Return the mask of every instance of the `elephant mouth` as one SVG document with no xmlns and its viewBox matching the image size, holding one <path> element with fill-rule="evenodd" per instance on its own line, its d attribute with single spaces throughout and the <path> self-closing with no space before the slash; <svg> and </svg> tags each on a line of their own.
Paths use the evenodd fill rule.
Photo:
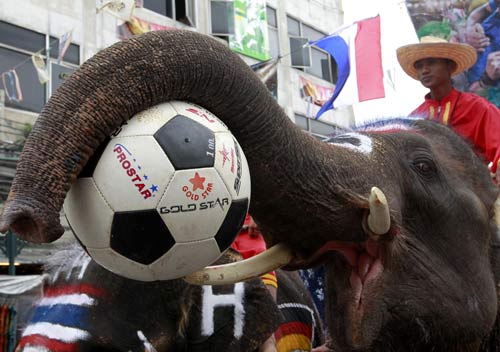
<svg viewBox="0 0 500 352">
<path fill-rule="evenodd" d="M 320 250 L 324 252 L 323 256 L 330 256 L 330 259 L 335 261 L 335 270 L 330 274 L 335 276 L 332 281 L 326 280 L 333 285 L 333 290 L 337 292 L 338 302 L 333 304 L 336 309 L 346 308 L 345 313 L 346 337 L 350 345 L 362 349 L 369 341 L 371 326 L 383 301 L 380 301 L 380 291 L 382 279 L 385 269 L 384 265 L 387 251 L 387 242 L 380 242 L 369 239 L 361 243 L 329 241 Z M 339 265 L 338 261 L 343 261 L 345 265 Z"/>
<path fill-rule="evenodd" d="M 294 260 L 283 268 L 289 270 L 295 270 L 300 268 L 313 267 L 325 262 L 334 253 L 339 253 L 347 263 L 350 270 L 349 283 L 351 287 L 353 303 L 357 308 L 361 307 L 366 287 L 376 282 L 380 277 L 384 270 L 383 259 L 384 249 L 382 244 L 371 239 L 362 242 L 328 241 L 311 257 L 305 260 Z"/>
<path fill-rule="evenodd" d="M 382 255 L 383 251 L 381 245 L 370 240 L 360 244 L 340 245 L 333 243 L 327 243 L 330 251 L 334 251 L 340 253 L 349 264 L 351 271 L 349 281 L 351 287 L 353 303 L 358 310 L 362 307 L 368 286 L 376 282 L 380 277 L 384 270 L 383 260 Z"/>
<path fill-rule="evenodd" d="M 327 261 L 332 252 L 340 253 L 345 259 L 351 269 L 349 282 L 353 291 L 353 296 L 356 300 L 356 305 L 360 304 L 364 288 L 369 283 L 376 280 L 383 271 L 383 244 L 392 239 L 399 233 L 399 228 L 391 225 L 390 211 L 385 195 L 376 187 L 372 187 L 368 202 L 368 208 L 362 218 L 362 226 L 365 240 L 361 242 L 332 240 L 327 241 L 312 254 L 304 255 L 286 243 L 278 243 L 266 251 L 255 256 L 238 263 L 210 266 L 184 277 L 187 282 L 197 285 L 212 285 L 232 283 L 253 278 L 280 267 L 286 270 L 295 270 L 313 267 Z"/>
</svg>

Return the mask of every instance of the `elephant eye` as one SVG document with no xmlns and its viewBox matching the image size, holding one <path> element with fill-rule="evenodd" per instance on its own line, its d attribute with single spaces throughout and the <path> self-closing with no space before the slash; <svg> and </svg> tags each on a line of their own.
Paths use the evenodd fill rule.
<svg viewBox="0 0 500 352">
<path fill-rule="evenodd" d="M 414 160 L 412 166 L 415 171 L 420 175 L 426 178 L 430 178 L 431 177 L 436 173 L 436 169 L 435 165 L 431 159 L 427 157 L 419 157 Z"/>
</svg>

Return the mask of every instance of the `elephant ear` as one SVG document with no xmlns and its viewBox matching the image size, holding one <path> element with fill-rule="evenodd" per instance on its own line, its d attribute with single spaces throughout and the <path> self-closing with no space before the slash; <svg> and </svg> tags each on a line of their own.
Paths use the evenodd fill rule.
<svg viewBox="0 0 500 352">
<path fill-rule="evenodd" d="M 500 197 L 498 197 L 494 205 L 494 214 L 491 222 L 492 232 L 492 237 L 490 240 L 490 259 L 495 282 L 497 289 L 497 297 L 500 297 Z M 496 351 L 500 351 L 500 303 L 499 301 L 496 320 L 494 326 L 489 335 L 484 338 L 481 345 L 480 352 Z"/>
<path fill-rule="evenodd" d="M 276 304 L 260 278 L 229 285 L 211 286 L 192 286 L 194 301 L 191 307 L 189 323 L 185 331 L 183 345 L 186 351 L 202 352 L 207 351 L 250 351 L 257 350 L 276 330 L 281 320 L 281 316 Z M 225 254 L 218 264 L 226 263 L 240 257 L 230 248 Z"/>
</svg>

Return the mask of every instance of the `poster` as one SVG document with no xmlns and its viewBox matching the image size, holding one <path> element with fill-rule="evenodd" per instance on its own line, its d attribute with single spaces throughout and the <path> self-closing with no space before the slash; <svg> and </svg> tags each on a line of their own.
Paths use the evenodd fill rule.
<svg viewBox="0 0 500 352">
<path fill-rule="evenodd" d="M 266 0 L 234 0 L 235 24 L 235 34 L 229 37 L 229 46 L 232 50 L 247 56 L 263 61 L 270 59 L 270 53 L 267 29 Z"/>
<path fill-rule="evenodd" d="M 294 111 L 306 117 L 314 119 L 320 108 L 333 94 L 335 86 L 309 76 L 304 75 L 299 71 L 293 71 L 291 78 L 294 89 L 292 101 Z M 328 112 L 322 115 L 322 119 L 328 115 Z"/>
<path fill-rule="evenodd" d="M 429 35 L 440 37 L 452 42 L 466 43 L 472 45 L 476 50 L 478 57 L 476 64 L 466 72 L 453 78 L 455 87 L 460 90 L 473 92 L 486 98 L 500 108 L 500 17 L 499 10 L 500 0 L 406 0 L 406 5 L 419 38 Z"/>
</svg>

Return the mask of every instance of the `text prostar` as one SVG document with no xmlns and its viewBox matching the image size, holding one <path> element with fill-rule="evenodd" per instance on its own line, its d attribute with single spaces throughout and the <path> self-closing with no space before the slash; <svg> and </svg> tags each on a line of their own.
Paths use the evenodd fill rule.
<svg viewBox="0 0 500 352">
<path fill-rule="evenodd" d="M 145 200 L 152 196 L 151 191 L 147 188 L 145 189 L 146 186 L 140 176 L 138 175 L 136 170 L 128 159 L 127 156 L 123 150 L 121 145 L 115 145 L 113 150 L 117 155 L 116 157 L 125 171 L 130 180 L 137 190 L 142 196 Z"/>
</svg>

